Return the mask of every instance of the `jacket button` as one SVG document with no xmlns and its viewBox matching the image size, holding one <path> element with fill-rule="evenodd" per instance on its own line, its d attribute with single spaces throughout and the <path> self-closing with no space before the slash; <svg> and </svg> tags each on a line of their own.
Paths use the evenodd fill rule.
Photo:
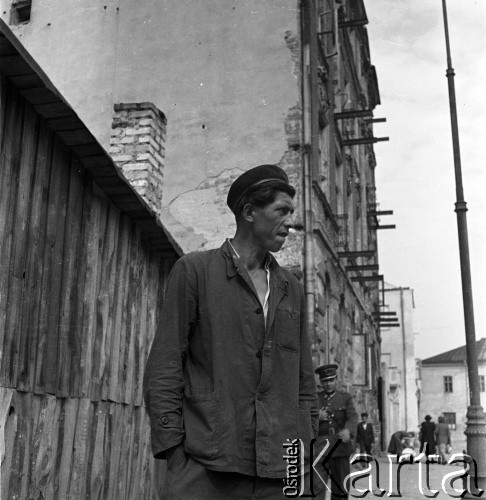
<svg viewBox="0 0 486 500">
<path fill-rule="evenodd" d="M 261 307 L 258 307 L 255 312 L 257 313 L 255 314 L 262 314 L 263 310 Z"/>
<path fill-rule="evenodd" d="M 167 416 L 163 416 L 161 419 L 161 421 L 163 425 L 167 425 L 169 421 L 168 417 Z"/>
<path fill-rule="evenodd" d="M 262 356 L 262 354 L 261 350 L 258 350 L 256 353 L 256 357 L 259 358 L 263 357 Z"/>
</svg>

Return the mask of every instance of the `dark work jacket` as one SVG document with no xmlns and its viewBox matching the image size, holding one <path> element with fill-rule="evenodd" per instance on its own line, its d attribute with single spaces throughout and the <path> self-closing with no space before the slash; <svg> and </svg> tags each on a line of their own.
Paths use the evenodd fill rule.
<svg viewBox="0 0 486 500">
<path fill-rule="evenodd" d="M 420 439 L 422 446 L 427 442 L 429 446 L 429 453 L 435 453 L 436 444 L 435 439 L 435 434 L 436 426 L 434 422 L 428 421 L 423 421 L 420 427 Z"/>
<path fill-rule="evenodd" d="M 374 443 L 374 436 L 373 425 L 369 422 L 367 422 L 366 429 L 362 421 L 357 425 L 356 436 L 356 440 L 359 444 L 368 446 Z"/>
<path fill-rule="evenodd" d="M 341 443 L 332 455 L 334 457 L 340 457 L 349 456 L 354 453 L 355 449 L 353 440 L 358 420 L 358 416 L 353 404 L 352 395 L 343 391 L 336 391 L 334 395 L 330 399 L 324 391 L 318 393 L 319 409 L 326 408 L 332 415 L 331 421 L 319 421 L 319 435 L 315 447 L 317 454 L 321 451 L 327 440 L 329 440 L 331 446 L 334 446 L 338 438 L 337 433 L 345 428 L 350 431 L 351 441 L 345 443 Z"/>
<path fill-rule="evenodd" d="M 315 382 L 309 342 L 306 330 L 305 302 L 301 285 L 291 273 L 281 267 L 270 254 L 270 285 L 269 306 L 266 329 L 261 303 L 245 267 L 232 253 L 226 241 L 221 248 L 185 256 L 177 261 L 168 279 L 165 299 L 147 364 L 144 380 L 144 396 L 151 423 L 152 450 L 155 457 L 164 459 L 166 450 L 183 442 L 186 452 L 193 458 L 212 470 L 236 472 L 264 477 L 285 477 L 287 462 L 283 460 L 285 440 L 301 438 L 308 449 L 311 440 L 317 432 L 318 416 Z"/>
</svg>

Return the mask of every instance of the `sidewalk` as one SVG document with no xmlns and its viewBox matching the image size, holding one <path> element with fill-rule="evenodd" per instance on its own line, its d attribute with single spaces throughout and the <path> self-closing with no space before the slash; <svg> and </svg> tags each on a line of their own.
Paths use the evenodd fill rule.
<svg viewBox="0 0 486 500">
<path fill-rule="evenodd" d="M 398 465 L 395 459 L 393 465 L 385 453 L 375 457 L 376 462 L 372 466 L 372 476 L 373 492 L 365 496 L 358 490 L 364 490 L 369 487 L 369 478 L 361 478 L 356 481 L 350 492 L 349 498 L 370 498 L 379 497 L 379 488 L 385 491 L 382 498 L 400 497 L 404 500 L 421 500 L 425 498 L 450 499 L 454 495 L 457 499 L 463 487 L 462 479 L 456 479 L 451 486 L 452 478 L 464 475 L 464 463 L 453 465 L 427 464 L 423 461 L 419 463 L 407 463 Z M 434 498 L 434 493 L 438 490 L 438 494 Z M 360 469 L 354 469 L 355 473 Z M 447 473 L 452 475 L 446 477 Z"/>
</svg>

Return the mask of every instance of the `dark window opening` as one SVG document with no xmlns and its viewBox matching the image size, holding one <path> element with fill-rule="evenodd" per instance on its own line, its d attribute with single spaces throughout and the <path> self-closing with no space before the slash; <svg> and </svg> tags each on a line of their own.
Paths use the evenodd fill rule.
<svg viewBox="0 0 486 500">
<path fill-rule="evenodd" d="M 447 393 L 452 393 L 453 391 L 453 383 L 452 376 L 444 376 L 444 392 Z"/>
<path fill-rule="evenodd" d="M 456 428 L 456 413 L 450 412 L 444 412 L 443 415 L 445 423 L 447 423 L 448 424 L 450 429 L 453 430 L 457 429 Z"/>
<path fill-rule="evenodd" d="M 17 0 L 12 3 L 10 21 L 10 25 L 18 25 L 27 23 L 30 21 L 31 13 L 31 0 Z"/>
</svg>

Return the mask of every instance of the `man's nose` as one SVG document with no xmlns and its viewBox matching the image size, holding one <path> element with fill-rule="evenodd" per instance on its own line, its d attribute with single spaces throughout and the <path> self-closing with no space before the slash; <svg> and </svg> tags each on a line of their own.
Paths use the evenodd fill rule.
<svg viewBox="0 0 486 500">
<path fill-rule="evenodd" d="M 288 213 L 286 217 L 284 223 L 287 229 L 291 228 L 295 226 L 295 213 Z"/>
</svg>

